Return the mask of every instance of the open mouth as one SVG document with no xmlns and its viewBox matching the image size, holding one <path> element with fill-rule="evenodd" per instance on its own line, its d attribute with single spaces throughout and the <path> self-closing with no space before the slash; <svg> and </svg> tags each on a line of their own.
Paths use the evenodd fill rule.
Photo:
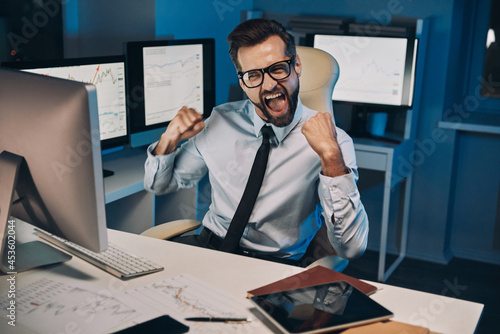
<svg viewBox="0 0 500 334">
<path fill-rule="evenodd" d="M 266 96 L 264 98 L 265 103 L 269 111 L 274 114 L 281 114 L 285 112 L 287 107 L 287 99 L 284 93 L 274 93 Z"/>
</svg>

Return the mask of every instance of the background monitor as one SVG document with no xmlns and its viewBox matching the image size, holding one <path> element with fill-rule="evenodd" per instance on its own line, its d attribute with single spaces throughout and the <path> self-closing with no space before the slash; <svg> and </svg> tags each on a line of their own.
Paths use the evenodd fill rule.
<svg viewBox="0 0 500 334">
<path fill-rule="evenodd" d="M 10 225 L 10 216 L 18 218 L 42 229 L 72 241 L 97 253 L 107 248 L 107 234 L 97 100 L 97 96 L 95 86 L 68 80 L 22 72 L 17 70 L 0 68 L 0 239 L 3 247 L 7 238 L 6 225 Z M 38 241 L 21 245 L 16 238 L 15 253 L 15 267 L 13 271 L 21 271 L 22 260 L 48 260 L 44 249 L 40 250 L 36 245 L 48 245 Z M 4 270 L 6 252 L 2 246 Z"/>
<path fill-rule="evenodd" d="M 215 47 L 213 39 L 192 39 L 190 40 L 172 40 L 128 42 L 126 52 L 131 138 L 131 145 L 134 147 L 146 145 L 159 139 L 161 134 L 180 108 L 184 105 L 195 109 L 206 118 L 210 115 L 212 109 L 215 105 Z"/>
<path fill-rule="evenodd" d="M 385 37 L 352 35 L 315 34 L 307 36 L 307 44 L 316 48 L 324 50 L 334 56 L 340 66 L 340 75 L 332 95 L 332 100 L 337 101 L 390 106 L 411 107 L 413 102 L 413 95 L 415 76 L 415 69 L 418 40 L 413 37 Z"/>
<path fill-rule="evenodd" d="M 107 57 L 79 58 L 26 62 L 16 62 L 4 63 L 3 66 L 15 68 L 34 73 L 87 83 L 95 85 L 97 92 L 99 116 L 101 145 L 103 149 L 107 149 L 122 146 L 128 144 L 128 134 L 126 96 L 125 56 L 111 56 Z"/>
</svg>

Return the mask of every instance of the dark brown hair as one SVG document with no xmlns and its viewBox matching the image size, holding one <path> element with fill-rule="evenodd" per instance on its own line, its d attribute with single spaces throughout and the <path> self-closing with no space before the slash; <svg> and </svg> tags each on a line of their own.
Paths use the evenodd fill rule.
<svg viewBox="0 0 500 334">
<path fill-rule="evenodd" d="M 295 43 L 294 38 L 286 30 L 282 24 L 274 20 L 264 19 L 252 19 L 240 23 L 228 36 L 227 40 L 229 44 L 229 53 L 237 71 L 241 71 L 241 66 L 238 60 L 238 50 L 242 47 L 249 47 L 254 46 L 263 42 L 273 35 L 279 36 L 285 44 L 285 56 L 292 56 L 296 54 Z"/>
</svg>

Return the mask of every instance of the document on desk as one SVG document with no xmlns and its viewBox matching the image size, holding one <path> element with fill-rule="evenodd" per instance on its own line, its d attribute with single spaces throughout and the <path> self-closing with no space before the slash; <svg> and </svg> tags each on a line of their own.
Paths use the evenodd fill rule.
<svg viewBox="0 0 500 334">
<path fill-rule="evenodd" d="M 27 328 L 37 333 L 65 333 L 69 331 L 76 333 L 104 333 L 121 323 L 130 321 L 139 315 L 138 311 L 113 297 L 105 293 L 98 293 L 74 286 L 44 278 L 19 289 L 16 293 L 17 321 Z M 6 309 L 8 301 L 4 295 L 0 300 L 0 308 Z"/>
<path fill-rule="evenodd" d="M 46 278 L 41 279 L 18 289 L 16 293 L 16 317 L 19 324 L 37 333 L 107 333 L 137 324 L 165 314 L 185 324 L 197 333 L 211 333 L 215 331 L 222 333 L 233 333 L 249 326 L 254 327 L 262 324 L 254 317 L 251 323 L 245 324 L 211 323 L 186 321 L 185 319 L 194 317 L 241 318 L 251 318 L 249 310 L 233 296 L 191 275 L 184 274 L 114 294 L 89 291 L 85 285 L 79 286 L 72 281 L 72 285 Z M 5 310 L 10 305 L 6 294 L 0 297 L 0 307 Z M 4 329 L 0 323 L 0 333 Z"/>
<path fill-rule="evenodd" d="M 120 300 L 146 314 L 158 316 L 162 314 L 166 314 L 188 326 L 197 333 L 210 332 L 215 331 L 233 333 L 239 330 L 243 330 L 243 326 L 255 326 L 257 321 L 253 319 L 252 323 L 244 324 L 210 323 L 185 321 L 190 317 L 211 317 L 234 318 L 252 318 L 247 308 L 230 294 L 213 286 L 194 276 L 185 274 L 170 278 L 123 292 Z M 142 318 L 138 317 L 134 321 Z"/>
</svg>

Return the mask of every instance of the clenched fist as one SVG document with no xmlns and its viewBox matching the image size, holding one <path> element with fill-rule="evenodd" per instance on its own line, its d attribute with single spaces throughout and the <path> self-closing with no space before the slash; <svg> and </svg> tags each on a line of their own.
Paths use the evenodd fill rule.
<svg viewBox="0 0 500 334">
<path fill-rule="evenodd" d="M 312 149 L 319 155 L 322 164 L 323 174 L 327 176 L 333 177 L 346 174 L 348 171 L 343 159 L 341 150 L 337 140 L 336 128 L 332 121 L 330 113 L 319 112 L 305 123 L 302 129 L 302 131 Z"/>
<path fill-rule="evenodd" d="M 161 155 L 173 153 L 182 140 L 188 139 L 196 135 L 204 128 L 205 124 L 203 121 L 202 116 L 193 109 L 183 106 L 169 124 L 166 130 L 162 135 L 158 144 L 153 153 L 156 155 Z"/>
</svg>

